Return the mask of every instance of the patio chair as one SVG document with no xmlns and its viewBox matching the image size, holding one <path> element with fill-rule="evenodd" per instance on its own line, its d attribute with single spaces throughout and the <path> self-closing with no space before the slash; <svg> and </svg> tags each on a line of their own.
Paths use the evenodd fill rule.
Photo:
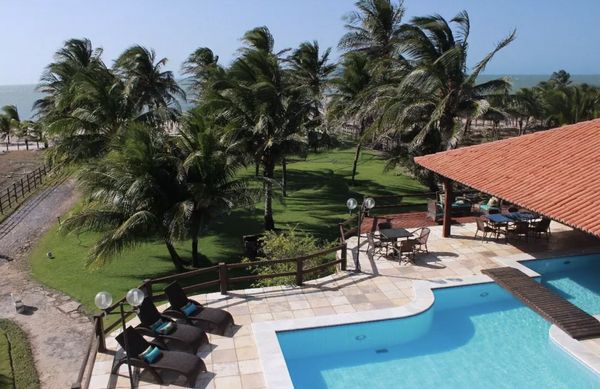
<svg viewBox="0 0 600 389">
<path fill-rule="evenodd" d="M 476 219 L 476 221 L 477 229 L 474 237 L 477 238 L 479 232 L 481 232 L 482 236 L 481 240 L 483 241 L 487 236 L 487 234 L 495 234 L 497 238 L 497 228 L 494 228 L 488 225 L 487 225 L 485 217 L 482 216 Z"/>
<path fill-rule="evenodd" d="M 393 225 L 389 222 L 383 222 L 377 224 L 377 230 L 379 233 L 379 240 L 383 248 L 384 246 L 385 248 L 385 254 L 388 255 L 388 253 L 389 247 L 394 245 L 395 241 L 395 239 L 388 239 L 384 237 L 382 237 L 380 231 L 383 229 L 391 229 Z"/>
<path fill-rule="evenodd" d="M 403 254 L 406 254 L 407 261 L 414 262 L 415 256 L 415 246 L 416 248 L 415 240 L 401 240 L 398 244 L 393 246 L 393 250 L 398 256 L 400 263 L 402 260 Z"/>
<path fill-rule="evenodd" d="M 201 304 L 188 298 L 182 288 L 177 282 L 173 282 L 165 288 L 165 292 L 169 301 L 170 305 L 163 313 L 164 315 L 178 319 L 182 319 L 185 323 L 195 324 L 207 332 L 219 335 L 224 335 L 228 327 L 234 324 L 233 316 L 228 312 L 222 309 L 205 307 Z"/>
<path fill-rule="evenodd" d="M 141 356 L 152 347 L 158 347 L 146 341 L 142 335 L 132 327 L 129 327 L 115 338 L 129 357 L 131 366 L 146 369 L 152 374 L 159 384 L 163 384 L 162 378 L 157 370 L 162 370 L 175 372 L 186 377 L 187 381 L 189 387 L 193 387 L 199 372 L 206 372 L 206 367 L 203 361 L 196 355 L 184 352 L 176 351 L 171 351 L 159 348 L 160 352 L 157 352 L 156 359 L 148 361 L 148 357 Z M 127 362 L 127 358 L 124 354 L 115 364 L 112 370 L 112 374 L 116 374 L 122 364 Z M 125 347 L 125 336 L 127 343 L 127 347 Z"/>
<path fill-rule="evenodd" d="M 528 240 L 529 232 L 529 224 L 530 223 L 526 222 L 519 221 L 514 223 L 514 227 L 508 229 L 507 232 L 508 236 L 514 236 L 519 238 L 523 237 L 527 240 Z"/>
<path fill-rule="evenodd" d="M 418 251 L 422 251 L 423 246 L 425 249 L 425 253 L 429 253 L 428 252 L 427 242 L 430 234 L 430 229 L 427 227 L 423 227 L 418 229 L 411 232 L 413 234 L 419 233 L 418 237 L 415 239 L 408 239 L 413 241 L 415 245 L 415 250 Z"/>
<path fill-rule="evenodd" d="M 367 233 L 367 238 L 368 242 L 367 253 L 372 252 L 371 257 L 373 257 L 376 253 L 380 253 L 384 246 L 380 240 L 375 241 L 375 237 L 373 233 Z"/>
<path fill-rule="evenodd" d="M 135 327 L 142 335 L 156 338 L 156 341 L 160 343 L 164 348 L 173 349 L 180 347 L 185 350 L 188 350 L 195 354 L 202 344 L 208 344 L 208 338 L 205 332 L 201 329 L 194 326 L 182 323 L 178 323 L 159 312 L 151 298 L 145 298 L 137 311 L 137 315 L 141 323 Z M 172 330 L 163 332 L 160 327 L 167 327 L 169 325 Z"/>
<path fill-rule="evenodd" d="M 538 222 L 532 223 L 532 224 L 529 228 L 529 232 L 535 237 L 541 237 L 542 234 L 546 234 L 545 235 L 548 240 L 551 234 L 550 227 L 551 219 L 547 218 L 543 218 Z"/>
</svg>

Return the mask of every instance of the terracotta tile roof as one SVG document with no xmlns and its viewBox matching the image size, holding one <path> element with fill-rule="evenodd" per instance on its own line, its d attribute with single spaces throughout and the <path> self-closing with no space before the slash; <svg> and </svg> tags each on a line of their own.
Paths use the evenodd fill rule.
<svg viewBox="0 0 600 389">
<path fill-rule="evenodd" d="M 416 163 L 441 175 L 483 192 L 488 193 L 576 228 L 600 236 L 600 119 L 597 119 L 521 136 L 414 158 Z"/>
</svg>

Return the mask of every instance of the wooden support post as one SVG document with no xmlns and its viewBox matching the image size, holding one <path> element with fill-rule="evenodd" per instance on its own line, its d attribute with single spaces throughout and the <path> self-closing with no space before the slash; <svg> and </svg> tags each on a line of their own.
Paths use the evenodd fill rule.
<svg viewBox="0 0 600 389">
<path fill-rule="evenodd" d="M 107 351 L 105 338 L 103 320 L 103 316 L 97 316 L 95 322 L 95 329 L 96 335 L 98 339 L 98 352 L 99 352 L 103 353 Z"/>
<path fill-rule="evenodd" d="M 6 190 L 7 194 L 7 197 L 9 205 L 9 210 L 12 207 L 10 191 L 10 189 L 8 186 Z"/>
<path fill-rule="evenodd" d="M 444 199 L 443 229 L 443 237 L 450 237 L 451 233 L 451 225 L 452 221 L 451 212 L 451 207 L 453 203 L 453 181 L 446 177 L 444 177 L 443 181 L 443 185 L 445 194 Z"/>
<path fill-rule="evenodd" d="M 341 269 L 342 271 L 346 271 L 347 269 L 347 243 L 345 243 L 342 245 L 341 254 Z"/>
<path fill-rule="evenodd" d="M 145 279 L 144 282 L 144 290 L 145 296 L 150 298 L 151 300 L 153 296 L 152 285 L 151 279 Z M 59 223 L 60 225 L 60 222 Z"/>
<path fill-rule="evenodd" d="M 219 270 L 220 291 L 223 295 L 227 294 L 228 286 L 228 276 L 227 267 L 226 263 L 221 262 L 220 264 L 219 262 Z"/>
<path fill-rule="evenodd" d="M 303 282 L 303 259 L 301 258 L 297 258 L 296 261 L 296 285 L 298 286 L 302 286 Z"/>
</svg>

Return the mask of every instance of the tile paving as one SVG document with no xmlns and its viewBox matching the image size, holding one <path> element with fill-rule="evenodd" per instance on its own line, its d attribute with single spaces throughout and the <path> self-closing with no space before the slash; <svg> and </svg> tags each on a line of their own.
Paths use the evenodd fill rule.
<svg viewBox="0 0 600 389">
<path fill-rule="evenodd" d="M 586 252 L 600 251 L 600 240 L 557 223 L 552 224 L 552 237 L 548 241 L 544 239 L 510 242 L 489 240 L 483 242 L 472 237 L 476 226 L 472 223 L 453 226 L 453 237 L 449 239 L 441 238 L 441 226 L 433 226 L 429 242 L 429 254 L 420 254 L 414 264 L 400 263 L 367 253 L 366 239 L 362 239 L 360 253 L 361 273 L 353 273 L 353 262 L 357 254 L 355 237 L 348 241 L 349 253 L 348 271 L 307 282 L 303 287 L 287 286 L 248 289 L 231 291 L 225 296 L 218 293 L 200 294 L 192 297 L 207 306 L 227 309 L 235 317 L 236 325 L 226 336 L 209 335 L 210 344 L 202 348 L 198 354 L 205 362 L 209 373 L 200 374 L 195 387 L 214 389 L 257 389 L 265 387 L 261 364 L 250 323 L 366 311 L 404 305 L 414 298 L 413 281 L 451 279 L 481 274 L 482 269 L 505 265 L 496 258 L 526 253 L 539 258 Z M 98 354 L 92 377 L 90 388 L 120 388 L 129 386 L 126 367 L 121 367 L 118 375 L 110 375 L 113 354 Z M 179 387 L 185 383 L 182 379 L 166 374 L 163 387 L 152 381 L 152 377 L 145 372 L 138 374 L 139 388 Z M 107 344 L 108 348 L 116 349 L 115 337 L 108 337 Z"/>
</svg>

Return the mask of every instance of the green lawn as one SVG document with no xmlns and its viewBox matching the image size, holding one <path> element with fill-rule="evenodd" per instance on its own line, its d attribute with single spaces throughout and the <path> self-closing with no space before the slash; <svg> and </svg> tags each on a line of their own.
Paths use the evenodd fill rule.
<svg viewBox="0 0 600 389">
<path fill-rule="evenodd" d="M 359 198 L 364 194 L 378 195 L 416 193 L 424 191 L 424 187 L 409 177 L 391 172 L 383 173 L 384 162 L 375 153 L 365 152 L 360 159 L 356 186 L 350 187 L 351 167 L 354 152 L 351 148 L 309 155 L 307 160 L 294 161 L 288 165 L 288 196 L 283 203 L 274 202 L 274 216 L 277 227 L 299 224 L 302 229 L 329 241 L 338 237 L 337 223 L 348 216 L 345 201 L 350 195 Z M 44 283 L 56 289 L 61 290 L 81 301 L 87 309 L 94 310 L 93 299 L 96 291 L 107 290 L 115 296 L 122 296 L 128 289 L 141 283 L 144 279 L 169 274 L 174 270 L 163 244 L 149 243 L 129 251 L 101 269 L 91 270 L 84 268 L 87 252 L 97 235 L 90 233 L 64 236 L 57 233 L 57 226 L 53 226 L 34 249 L 32 256 L 32 270 L 35 277 Z M 241 236 L 261 232 L 263 205 L 258 203 L 254 210 L 237 210 L 220 220 L 214 221 L 210 229 L 200 240 L 200 251 L 215 263 L 222 262 L 236 262 L 240 260 L 241 246 Z M 181 242 L 177 245 L 181 256 L 190 257 L 189 242 Z M 47 251 L 53 251 L 54 259 L 47 259 Z"/>
<path fill-rule="evenodd" d="M 35 389 L 40 387 L 38 378 L 33 359 L 27 338 L 24 332 L 14 323 L 8 320 L 0 319 L 0 388 L 31 389 Z"/>
</svg>

